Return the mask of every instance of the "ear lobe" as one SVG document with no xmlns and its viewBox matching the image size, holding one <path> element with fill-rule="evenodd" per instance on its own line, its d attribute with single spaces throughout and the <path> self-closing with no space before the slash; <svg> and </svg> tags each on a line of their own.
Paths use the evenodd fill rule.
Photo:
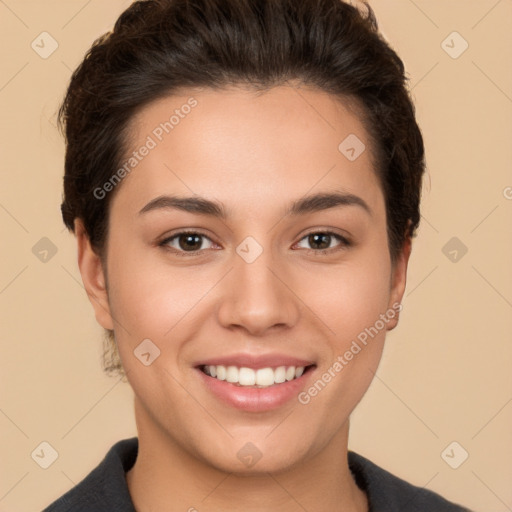
<svg viewBox="0 0 512 512">
<path fill-rule="evenodd" d="M 77 241 L 78 264 L 85 289 L 89 299 L 94 309 L 96 320 L 103 328 L 113 330 L 113 321 L 111 315 L 105 276 L 103 266 L 101 260 L 92 247 L 88 236 L 84 226 L 82 220 L 77 218 L 74 222 L 74 230 Z"/>
<path fill-rule="evenodd" d="M 408 261 L 412 250 L 412 242 L 411 237 L 407 236 L 405 240 L 401 251 L 392 269 L 390 297 L 388 305 L 388 309 L 395 311 L 395 315 L 387 324 L 387 331 L 394 329 L 397 326 L 399 318 L 399 313 L 402 309 L 401 304 L 406 285 Z"/>
</svg>

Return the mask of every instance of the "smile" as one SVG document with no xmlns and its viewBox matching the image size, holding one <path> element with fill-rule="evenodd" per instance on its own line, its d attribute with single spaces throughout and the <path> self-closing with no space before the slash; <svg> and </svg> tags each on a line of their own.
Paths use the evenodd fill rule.
<svg viewBox="0 0 512 512">
<path fill-rule="evenodd" d="M 304 389 L 315 373 L 316 364 L 305 366 L 286 366 L 251 368 L 245 366 L 223 365 L 217 364 L 215 365 L 202 365 L 196 368 L 197 374 L 207 390 L 223 402 L 228 405 L 247 412 L 262 412 L 276 409 L 297 398 L 298 394 Z"/>
<path fill-rule="evenodd" d="M 308 367 L 300 366 L 280 366 L 275 368 L 267 367 L 256 369 L 245 367 L 218 365 L 204 365 L 200 368 L 205 374 L 218 380 L 227 382 L 242 387 L 249 387 L 264 388 L 272 386 L 296 379 L 302 376 L 304 372 Z"/>
</svg>

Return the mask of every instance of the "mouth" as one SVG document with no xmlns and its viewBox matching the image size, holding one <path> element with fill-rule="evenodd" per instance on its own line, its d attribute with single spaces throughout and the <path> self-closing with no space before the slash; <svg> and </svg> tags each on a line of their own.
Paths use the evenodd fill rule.
<svg viewBox="0 0 512 512">
<path fill-rule="evenodd" d="M 259 413 L 269 412 L 290 404 L 297 400 L 299 394 L 315 377 L 317 365 L 314 359 L 301 358 L 283 353 L 267 353 L 253 354 L 245 352 L 213 357 L 196 362 L 194 366 L 195 374 L 199 377 L 199 381 L 208 396 L 240 411 Z"/>
<path fill-rule="evenodd" d="M 251 368 L 243 366 L 240 367 L 232 365 L 200 365 L 198 368 L 206 375 L 211 378 L 231 384 L 234 386 L 245 388 L 266 388 L 275 387 L 288 382 L 293 381 L 298 379 L 315 368 L 315 364 L 304 366 L 283 366 L 273 367 Z"/>
</svg>

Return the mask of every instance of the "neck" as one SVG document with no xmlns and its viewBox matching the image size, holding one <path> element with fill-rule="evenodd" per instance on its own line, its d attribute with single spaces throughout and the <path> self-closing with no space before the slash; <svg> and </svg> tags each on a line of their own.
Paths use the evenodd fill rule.
<svg viewBox="0 0 512 512">
<path fill-rule="evenodd" d="M 221 512 L 225 510 L 251 512 L 262 511 L 297 512 L 307 510 L 327 510 L 349 512 L 367 512 L 368 505 L 365 493 L 358 488 L 351 475 L 347 462 L 348 422 L 317 455 L 290 469 L 278 472 L 268 472 L 245 475 L 224 472 L 210 465 L 187 452 L 168 435 L 154 424 L 136 400 L 136 414 L 139 439 L 139 449 L 136 462 L 126 476 L 129 491 L 137 512 L 165 510 L 172 504 L 172 510 Z"/>
</svg>

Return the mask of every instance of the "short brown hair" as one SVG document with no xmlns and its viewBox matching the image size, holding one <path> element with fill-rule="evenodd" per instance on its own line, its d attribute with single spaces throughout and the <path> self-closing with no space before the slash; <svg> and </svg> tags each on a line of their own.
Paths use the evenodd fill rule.
<svg viewBox="0 0 512 512">
<path fill-rule="evenodd" d="M 119 169 L 123 153 L 127 150 L 129 121 L 145 106 L 180 89 L 196 87 L 222 88 L 232 85 L 249 86 L 256 90 L 266 90 L 293 80 L 331 94 L 362 109 L 362 121 L 372 141 L 375 169 L 385 195 L 388 241 L 391 258 L 394 262 L 406 238 L 414 235 L 420 220 L 419 208 L 422 178 L 425 168 L 423 139 L 415 118 L 415 111 L 406 86 L 407 82 L 402 61 L 379 33 L 375 15 L 367 3 L 364 12 L 340 0 L 143 0 L 135 2 L 121 14 L 112 31 L 98 38 L 73 74 L 59 113 L 59 124 L 66 137 L 64 194 L 61 210 L 65 225 L 73 231 L 75 218 L 81 218 L 92 245 L 103 258 L 108 231 L 109 203 L 117 188 L 100 201 L 92 194 Z M 107 331 L 105 370 L 122 371 L 111 331 Z"/>
</svg>

